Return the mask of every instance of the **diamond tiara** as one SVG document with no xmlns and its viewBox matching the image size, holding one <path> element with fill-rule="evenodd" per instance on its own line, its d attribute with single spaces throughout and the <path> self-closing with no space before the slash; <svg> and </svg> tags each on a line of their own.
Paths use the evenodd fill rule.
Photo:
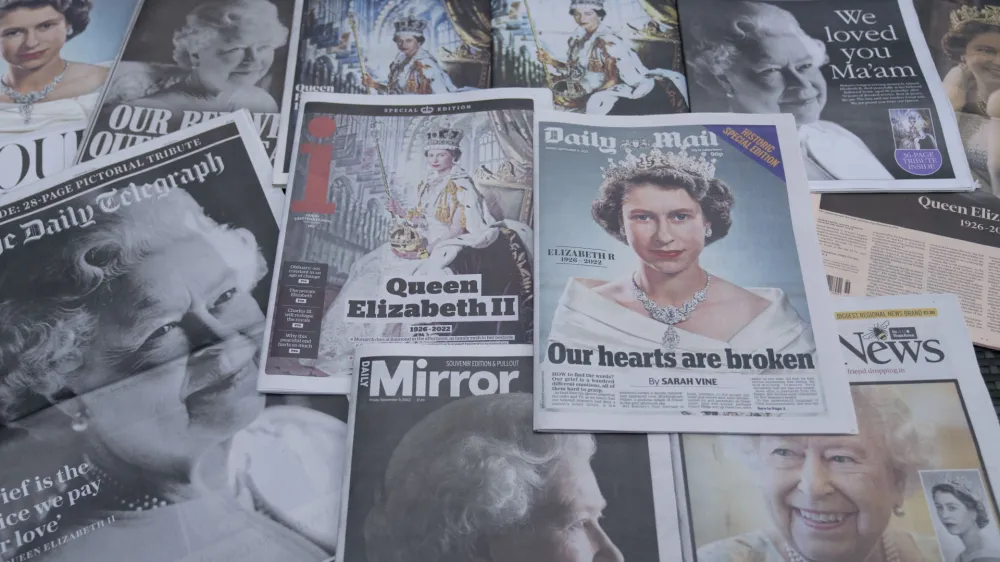
<svg viewBox="0 0 1000 562">
<path fill-rule="evenodd" d="M 977 21 L 1000 26 L 1000 6 L 990 5 L 984 6 L 981 10 L 969 5 L 965 5 L 953 11 L 950 16 L 952 27 L 956 27 L 961 24 L 968 21 Z"/>
<path fill-rule="evenodd" d="M 674 168 L 684 172 L 710 181 L 715 178 L 717 159 L 708 160 L 702 152 L 697 158 L 689 155 L 685 149 L 678 152 L 664 152 L 655 148 L 648 153 L 633 154 L 631 148 L 625 148 L 626 154 L 625 158 L 617 162 L 609 158 L 609 166 L 602 168 L 604 179 L 613 181 L 626 178 L 637 171 L 646 171 L 661 168 Z"/>
<path fill-rule="evenodd" d="M 572 0 L 570 8 L 571 9 L 579 7 L 591 7 L 597 9 L 604 9 L 604 0 Z"/>
<path fill-rule="evenodd" d="M 971 480 L 963 475 L 957 475 L 944 478 L 941 483 L 950 485 L 960 492 L 965 494 L 976 501 L 981 501 L 979 494 L 974 491 L 974 487 Z"/>
</svg>

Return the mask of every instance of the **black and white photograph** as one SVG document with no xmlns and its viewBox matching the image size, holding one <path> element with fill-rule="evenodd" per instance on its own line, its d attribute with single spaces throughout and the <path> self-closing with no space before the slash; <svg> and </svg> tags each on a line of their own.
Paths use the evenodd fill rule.
<svg viewBox="0 0 1000 562">
<path fill-rule="evenodd" d="M 524 343 L 531 340 L 533 293 L 533 111 L 545 92 L 507 89 L 504 93 L 474 92 L 447 97 L 401 96 L 390 98 L 310 93 L 305 99 L 283 235 L 269 331 L 270 339 L 261 390 L 306 391 L 306 386 L 348 393 L 354 348 L 361 343 L 420 341 L 445 343 Z M 473 291 L 431 306 L 425 295 L 388 290 L 394 280 L 418 283 L 467 279 Z M 316 279 L 307 288 L 293 270 L 314 267 Z M 396 316 L 390 308 L 405 304 L 422 308 Z M 450 315 L 448 308 L 467 304 L 473 308 Z"/>
<path fill-rule="evenodd" d="M 577 113 L 608 115 L 638 115 L 688 112 L 687 87 L 683 69 L 676 5 L 670 0 L 498 0 L 493 2 L 493 87 L 545 87 L 553 92 L 557 109 Z"/>
<path fill-rule="evenodd" d="M 809 2 L 725 0 L 680 0 L 678 5 L 693 112 L 790 113 L 796 120 L 811 186 L 815 191 L 878 190 L 882 191 L 971 190 L 974 184 L 961 147 L 958 127 L 941 86 L 911 6 L 892 0 L 836 2 L 821 1 Z M 898 152 L 894 135 L 886 121 L 886 111 L 915 107 L 928 109 L 925 129 L 937 131 L 934 153 Z"/>
<path fill-rule="evenodd" d="M 537 434 L 532 428 L 532 362 L 530 346 L 493 347 L 469 346 L 426 354 L 428 347 L 410 344 L 377 351 L 359 350 L 360 385 L 352 403 L 352 446 L 343 548 L 339 559 L 348 562 L 463 560 L 577 562 L 663 561 L 654 503 L 658 500 L 646 435 Z M 669 474 L 658 481 L 671 488 Z M 664 524 L 664 534 L 675 532 Z"/>
<path fill-rule="evenodd" d="M 912 108 L 908 109 L 892 109 L 888 111 L 897 150 L 932 150 L 937 149 L 937 142 L 933 127 L 933 122 L 931 116 L 931 110 L 926 108 Z"/>
<path fill-rule="evenodd" d="M 269 172 L 251 122 L 241 113 L 124 152 L 121 159 L 107 158 L 77 177 L 68 171 L 18 200 L 2 200 L 4 253 L 0 254 L 0 419 L 13 438 L 2 445 L 5 457 L 31 460 L 4 467 L 0 488 L 25 490 L 3 498 L 22 502 L 35 517 L 5 524 L 0 536 L 4 559 L 134 561 L 138 551 L 146 561 L 218 559 L 321 561 L 335 551 L 340 464 L 343 456 L 346 404 L 334 398 L 266 397 L 255 390 L 271 272 L 279 233 L 264 191 Z"/>
<path fill-rule="evenodd" d="M 925 496 L 934 514 L 934 529 L 944 562 L 956 562 L 1000 560 L 1000 533 L 998 529 L 994 502 L 983 481 L 982 473 L 976 469 L 959 470 L 927 470 L 919 472 Z"/>
<path fill-rule="evenodd" d="M 245 109 L 251 112 L 269 153 L 273 155 L 285 85 L 285 74 L 288 62 L 290 30 L 303 0 L 151 0 L 143 3 L 126 43 L 119 63 L 115 66 L 97 118 L 88 134 L 83 151 L 84 161 L 115 152 L 139 142 L 187 127 L 220 114 Z"/>
</svg>

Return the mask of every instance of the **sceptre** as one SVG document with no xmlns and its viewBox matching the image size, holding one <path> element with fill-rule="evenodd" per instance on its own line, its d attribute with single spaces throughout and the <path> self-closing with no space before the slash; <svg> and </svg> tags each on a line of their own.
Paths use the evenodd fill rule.
<svg viewBox="0 0 1000 562">
<path fill-rule="evenodd" d="M 358 32 L 356 16 L 352 6 L 352 8 L 348 14 L 349 24 L 351 28 L 358 54 L 363 83 L 371 82 L 371 79 L 366 68 L 365 59 Z M 369 94 L 372 94 L 372 86 L 366 86 Z M 381 153 L 379 149 L 379 157 L 381 161 Z M 376 142 L 376 147 L 378 146 Z"/>
<path fill-rule="evenodd" d="M 542 47 L 532 16 L 530 6 L 528 0 L 523 0 L 523 2 L 526 12 L 527 17 L 536 47 L 536 51 L 542 51 Z M 553 88 L 553 82 L 549 71 L 548 64 L 542 63 L 544 74 L 549 88 Z"/>
</svg>

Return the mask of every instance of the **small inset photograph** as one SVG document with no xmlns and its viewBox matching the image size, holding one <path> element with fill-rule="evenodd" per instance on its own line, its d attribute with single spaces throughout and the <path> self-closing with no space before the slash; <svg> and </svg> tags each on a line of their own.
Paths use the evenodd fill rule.
<svg viewBox="0 0 1000 562">
<path fill-rule="evenodd" d="M 938 148 L 931 110 L 927 108 L 910 108 L 908 109 L 889 109 L 889 111 L 896 150 L 934 150 Z"/>
<path fill-rule="evenodd" d="M 920 470 L 921 484 L 933 516 L 933 529 L 938 541 L 942 558 L 945 562 L 980 561 L 1000 561 L 1000 535 L 993 503 L 978 469 L 947 470 Z"/>
</svg>

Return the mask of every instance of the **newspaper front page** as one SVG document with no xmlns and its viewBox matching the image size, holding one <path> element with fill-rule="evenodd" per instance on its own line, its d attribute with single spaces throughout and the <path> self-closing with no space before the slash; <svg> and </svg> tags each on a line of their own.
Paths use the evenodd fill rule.
<svg viewBox="0 0 1000 562">
<path fill-rule="evenodd" d="M 528 345 L 450 347 L 406 344 L 360 347 L 356 355 L 357 373 L 349 421 L 349 454 L 344 476 L 338 562 L 417 562 L 455 560 L 489 560 L 499 562 L 574 560 L 634 560 L 672 562 L 680 555 L 669 436 L 565 434 L 533 432 L 532 347 Z"/>
<path fill-rule="evenodd" d="M 691 91 L 693 112 L 788 113 L 795 117 L 810 184 L 814 191 L 971 191 L 974 184 L 955 117 L 925 41 L 911 0 L 820 0 L 809 2 L 718 0 L 678 0 L 682 40 Z"/>
<path fill-rule="evenodd" d="M 289 66 L 295 70 L 286 78 L 286 97 L 283 105 L 275 168 L 275 184 L 287 184 L 302 94 L 308 92 L 385 95 L 417 95 L 453 93 L 490 87 L 491 33 L 490 24 L 491 0 L 406 0 L 391 2 L 357 1 L 304 0 L 303 16 L 294 36 Z"/>
<path fill-rule="evenodd" d="M 672 0 L 591 0 L 587 1 L 551 0 L 492 0 L 492 87 L 544 87 L 552 92 L 556 108 L 567 112 L 600 115 L 645 115 L 689 112 L 687 81 L 684 75 L 676 2 Z"/>
<path fill-rule="evenodd" d="M 684 435 L 675 437 L 675 458 L 686 561 L 729 562 L 736 560 L 894 560 L 902 562 L 993 560 L 1000 558 L 1000 531 L 995 486 L 1000 475 L 1000 425 L 979 371 L 958 300 L 952 295 L 905 296 L 838 299 L 836 316 L 843 359 L 847 364 L 860 432 L 851 436 L 751 435 Z"/>
<path fill-rule="evenodd" d="M 436 96 L 357 96 L 310 93 L 304 95 L 296 151 L 296 165 L 290 184 L 267 329 L 268 339 L 259 389 L 266 392 L 350 392 L 354 347 L 364 343 L 526 343 L 532 341 L 533 307 L 533 181 L 534 110 L 552 106 L 547 91 L 509 89 Z"/>
<path fill-rule="evenodd" d="M 835 340 L 829 293 L 825 287 L 815 231 L 809 212 L 809 194 L 792 117 L 780 115 L 749 116 L 728 114 L 598 119 L 548 112 L 540 115 L 536 134 L 538 202 L 537 209 L 536 353 L 538 362 L 536 428 L 540 430 L 691 432 L 774 432 L 855 433 L 857 429 Z"/>
<path fill-rule="evenodd" d="M 952 293 L 958 295 L 967 326 L 975 344 L 1000 350 L 1000 199 L 982 190 L 966 194 L 929 193 L 925 194 L 817 195 L 814 199 L 816 222 L 830 291 L 835 295 L 867 296 L 932 293 Z"/>
<path fill-rule="evenodd" d="M 123 149 L 194 125 L 223 114 L 243 109 L 250 111 L 270 160 L 274 158 L 281 116 L 280 107 L 286 94 L 285 89 L 291 33 L 301 18 L 302 0 L 143 0 L 95 115 L 85 136 L 79 158 L 83 161 L 115 153 Z"/>
<path fill-rule="evenodd" d="M 29 95 L 20 99 L 0 102 L 0 194 L 48 177 L 72 165 L 76 160 L 81 137 L 95 111 L 109 75 L 109 69 L 115 62 L 140 0 L 101 0 L 97 2 L 76 0 L 61 2 L 4 2 L 2 26 L 17 47 L 4 49 L 0 61 L 0 75 L 4 84 L 18 91 L 25 90 L 22 80 L 50 76 L 52 88 L 39 100 Z M 40 41 L 27 42 L 18 30 L 43 23 L 49 24 L 45 38 Z M 54 14 L 54 22 L 48 23 Z"/>
<path fill-rule="evenodd" d="M 268 397 L 256 392 L 270 271 L 273 267 L 279 231 L 265 195 L 272 172 L 249 115 L 241 111 L 70 169 L 0 198 L 0 458 L 0 560 L 147 562 L 325 560 L 335 552 L 341 466 L 346 434 L 346 401 L 332 397 Z"/>
</svg>

